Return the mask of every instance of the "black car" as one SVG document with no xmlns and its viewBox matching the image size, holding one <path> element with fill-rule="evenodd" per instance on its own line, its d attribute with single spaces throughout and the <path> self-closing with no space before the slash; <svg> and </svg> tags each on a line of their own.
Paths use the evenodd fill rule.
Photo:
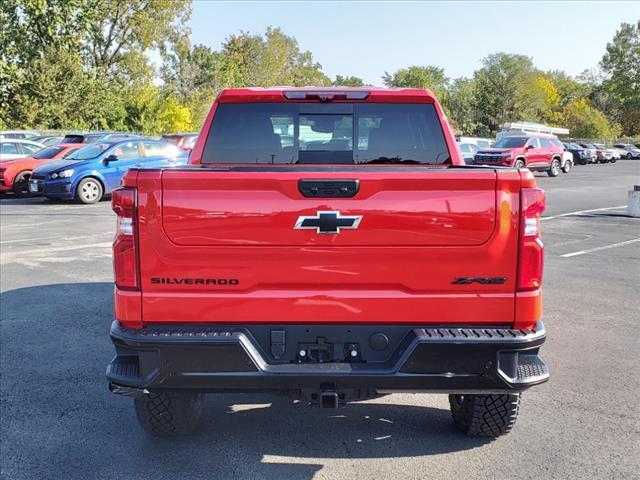
<svg viewBox="0 0 640 480">
<path fill-rule="evenodd" d="M 592 151 L 579 145 L 575 143 L 563 142 L 566 150 L 573 154 L 574 164 L 585 165 L 594 161 L 592 155 Z"/>
</svg>

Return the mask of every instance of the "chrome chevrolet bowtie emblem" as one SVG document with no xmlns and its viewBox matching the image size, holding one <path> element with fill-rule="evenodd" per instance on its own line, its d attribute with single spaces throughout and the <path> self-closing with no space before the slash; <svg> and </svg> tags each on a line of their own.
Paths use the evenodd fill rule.
<svg viewBox="0 0 640 480">
<path fill-rule="evenodd" d="M 316 216 L 300 216 L 295 224 L 294 229 L 315 229 L 318 234 L 336 234 L 340 233 L 341 229 L 357 229 L 363 216 L 342 216 L 339 211 L 318 211 Z"/>
</svg>

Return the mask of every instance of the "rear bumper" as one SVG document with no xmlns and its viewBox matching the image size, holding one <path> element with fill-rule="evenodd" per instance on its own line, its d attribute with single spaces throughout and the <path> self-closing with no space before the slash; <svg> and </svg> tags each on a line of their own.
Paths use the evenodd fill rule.
<svg viewBox="0 0 640 480">
<path fill-rule="evenodd" d="M 125 329 L 117 322 L 112 322 L 111 337 L 116 349 L 116 355 L 107 368 L 107 378 L 112 392 L 128 395 L 167 390 L 212 392 L 269 390 L 280 391 L 305 390 L 309 391 L 369 389 L 381 392 L 405 391 L 414 392 L 471 393 L 491 393 L 518 392 L 548 380 L 549 371 L 537 353 L 545 338 L 545 328 L 540 321 L 534 329 L 518 330 L 503 328 L 486 328 L 367 326 L 344 327 L 313 325 L 310 335 L 308 326 L 258 326 L 245 328 L 234 326 L 152 326 L 141 329 Z M 347 358 L 322 362 L 310 362 L 298 352 L 326 345 L 332 345 L 333 356 L 341 357 L 338 352 L 347 351 Z M 371 336 L 382 333 L 387 341 L 375 343 Z M 334 339 L 344 342 L 347 331 L 350 343 L 330 343 Z M 311 348 L 305 340 L 316 342 L 317 337 L 322 339 Z M 349 355 L 350 348 L 358 351 L 354 358 Z"/>
</svg>

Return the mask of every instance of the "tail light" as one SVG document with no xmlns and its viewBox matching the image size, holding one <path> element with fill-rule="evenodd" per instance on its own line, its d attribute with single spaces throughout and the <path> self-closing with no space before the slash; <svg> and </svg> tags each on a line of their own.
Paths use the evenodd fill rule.
<svg viewBox="0 0 640 480">
<path fill-rule="evenodd" d="M 113 258 L 116 287 L 126 290 L 139 290 L 140 286 L 138 263 L 138 251 L 136 238 L 137 222 L 136 208 L 137 204 L 137 190 L 132 188 L 120 188 L 112 191 L 112 208 L 117 216 L 117 228 L 113 246 Z"/>
<path fill-rule="evenodd" d="M 521 201 L 519 260 L 517 282 L 517 291 L 529 291 L 538 289 L 542 286 L 543 266 L 543 245 L 540 227 L 540 218 L 545 208 L 546 201 L 545 192 L 539 188 L 523 188 L 520 193 Z"/>
</svg>

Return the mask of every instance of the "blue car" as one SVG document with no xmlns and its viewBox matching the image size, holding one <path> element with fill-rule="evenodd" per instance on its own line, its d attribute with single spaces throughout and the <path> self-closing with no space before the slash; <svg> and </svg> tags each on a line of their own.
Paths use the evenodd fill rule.
<svg viewBox="0 0 640 480">
<path fill-rule="evenodd" d="M 76 199 L 82 203 L 89 204 L 96 203 L 120 185 L 122 176 L 132 167 L 148 167 L 182 165 L 187 163 L 187 154 L 168 142 L 142 138 L 110 142 L 108 141 L 91 144 L 73 152 L 66 158 L 47 163 L 35 169 L 30 177 L 29 190 L 31 194 L 41 194 L 51 199 Z"/>
</svg>

